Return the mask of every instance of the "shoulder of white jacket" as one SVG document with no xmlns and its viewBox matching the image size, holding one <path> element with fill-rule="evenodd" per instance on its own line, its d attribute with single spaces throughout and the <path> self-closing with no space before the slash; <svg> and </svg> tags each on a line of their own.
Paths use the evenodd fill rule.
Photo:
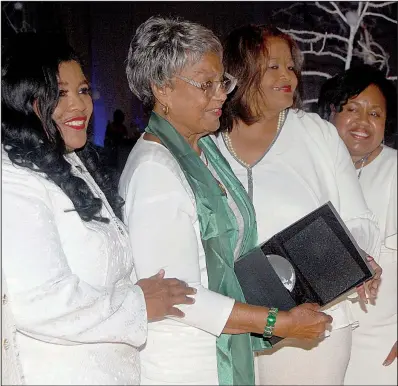
<svg viewBox="0 0 398 386">
<path fill-rule="evenodd" d="M 383 152 L 387 157 L 391 158 L 397 162 L 398 152 L 396 149 L 384 145 L 383 148 Z"/>
<path fill-rule="evenodd" d="M 157 143 L 142 140 L 134 146 L 128 158 L 121 176 L 121 182 L 127 179 L 129 180 L 136 171 L 145 168 L 151 167 L 164 170 L 167 172 L 167 170 L 178 176 L 181 176 L 181 170 L 177 161 L 167 148 Z"/>
<path fill-rule="evenodd" d="M 338 139 L 338 135 L 337 130 L 333 124 L 322 118 L 316 113 L 308 112 L 301 110 L 293 110 L 289 110 L 291 115 L 290 117 L 294 122 L 299 123 L 301 127 L 313 137 L 317 137 L 318 136 L 328 140 L 332 138 Z"/>
<path fill-rule="evenodd" d="M 303 110 L 299 110 L 291 109 L 289 113 L 290 114 L 292 115 L 293 119 L 296 119 L 305 124 L 311 124 L 314 126 L 328 127 L 331 126 L 331 123 L 324 119 L 320 117 L 318 113 L 308 112 L 307 112 Z"/>
<path fill-rule="evenodd" d="M 32 196 L 34 191 L 40 194 L 49 189 L 53 182 L 48 180 L 46 176 L 42 173 L 34 171 L 28 168 L 17 165 L 12 162 L 3 148 L 2 150 L 2 189 L 6 190 L 9 186 L 11 190 L 12 189 L 19 189 L 23 187 L 27 188 L 32 189 Z"/>
</svg>

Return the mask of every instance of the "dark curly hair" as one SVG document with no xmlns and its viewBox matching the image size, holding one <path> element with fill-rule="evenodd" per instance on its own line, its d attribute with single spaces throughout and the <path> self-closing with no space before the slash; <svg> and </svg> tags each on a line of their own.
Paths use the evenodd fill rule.
<svg viewBox="0 0 398 386">
<path fill-rule="evenodd" d="M 318 114 L 324 119 L 329 121 L 333 111 L 341 112 L 348 101 L 361 93 L 369 86 L 373 84 L 377 86 L 383 95 L 386 101 L 386 110 L 387 108 L 385 131 L 385 138 L 386 142 L 396 141 L 397 131 L 397 90 L 393 83 L 387 79 L 381 71 L 369 65 L 358 65 L 340 73 L 329 79 L 322 85 L 318 101 Z"/>
<path fill-rule="evenodd" d="M 256 25 L 249 24 L 238 28 L 234 30 L 229 34 L 224 42 L 224 52 L 223 61 L 225 71 L 238 79 L 238 84 L 236 90 L 229 95 L 223 107 L 223 113 L 220 120 L 221 121 L 220 130 L 226 130 L 231 131 L 234 123 L 241 119 L 245 124 L 250 125 L 257 122 L 261 119 L 262 115 L 259 108 L 256 104 L 256 95 L 263 97 L 261 90 L 261 82 L 267 67 L 262 64 L 267 62 L 268 54 L 267 45 L 269 38 L 279 38 L 285 40 L 289 46 L 292 56 L 294 64 L 294 72 L 298 81 L 298 86 L 295 91 L 293 98 L 293 108 L 301 108 L 300 90 L 301 84 L 300 80 L 301 76 L 301 70 L 303 61 L 301 52 L 296 42 L 288 35 L 284 33 L 274 26 Z"/>
<path fill-rule="evenodd" d="M 96 220 L 106 222 L 110 221 L 100 216 L 102 201 L 94 195 L 85 181 L 71 173 L 71 166 L 64 157 L 67 150 L 64 141 L 52 116 L 58 102 L 59 92 L 57 76 L 60 63 L 70 61 L 75 61 L 81 64 L 79 58 L 62 35 L 57 34 L 33 33 L 18 33 L 10 40 L 2 55 L 2 82 L 1 103 L 2 123 L 1 130 L 3 147 L 14 164 L 39 172 L 45 173 L 47 177 L 60 187 L 73 203 L 75 209 L 83 221 L 89 221 Z M 109 201 L 117 216 L 121 217 L 121 208 L 124 202 L 116 193 L 114 177 L 110 171 L 105 171 L 98 154 L 90 143 L 76 152 Z M 34 112 L 34 103 L 36 103 L 37 110 L 42 119 Z"/>
</svg>

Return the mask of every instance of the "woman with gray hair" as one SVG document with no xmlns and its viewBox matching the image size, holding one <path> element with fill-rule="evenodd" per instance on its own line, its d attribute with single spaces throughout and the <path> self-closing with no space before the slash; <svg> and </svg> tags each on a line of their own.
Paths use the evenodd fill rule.
<svg viewBox="0 0 398 386">
<path fill-rule="evenodd" d="M 149 323 L 147 344 L 141 352 L 141 384 L 203 384 L 254 385 L 253 351 L 270 347 L 265 339 L 251 337 L 250 333 L 310 339 L 317 339 L 333 319 L 319 311 L 317 304 L 304 304 L 288 312 L 280 311 L 276 317 L 277 310 L 246 304 L 234 271 L 234 260 L 257 245 L 257 229 L 253 207 L 244 189 L 208 134 L 218 130 L 222 106 L 227 96 L 236 86 L 236 79 L 224 72 L 222 64 L 222 45 L 211 31 L 195 23 L 152 17 L 138 28 L 129 48 L 127 67 L 127 76 L 131 90 L 152 113 L 145 133 L 138 141 L 128 159 L 120 181 L 119 192 L 125 200 L 124 219 L 128 227 L 133 247 L 133 255 L 138 277 L 146 277 L 164 268 L 168 275 L 179 277 L 197 290 L 194 306 L 180 308 L 186 313 L 183 318 L 170 317 L 164 321 Z"/>
</svg>

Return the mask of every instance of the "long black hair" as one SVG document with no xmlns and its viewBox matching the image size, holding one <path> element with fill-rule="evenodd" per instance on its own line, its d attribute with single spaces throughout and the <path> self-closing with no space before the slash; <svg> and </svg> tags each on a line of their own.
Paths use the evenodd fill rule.
<svg viewBox="0 0 398 386">
<path fill-rule="evenodd" d="M 79 58 L 63 36 L 58 34 L 34 33 L 19 33 L 9 41 L 2 55 L 2 86 L 1 99 L 2 127 L 1 125 L 3 147 L 12 162 L 20 166 L 39 172 L 45 173 L 49 179 L 59 186 L 72 201 L 77 212 L 83 221 L 97 220 L 106 222 L 110 220 L 100 217 L 100 212 L 102 205 L 101 199 L 94 196 L 86 182 L 80 178 L 72 174 L 70 165 L 64 157 L 66 150 L 65 143 L 55 122 L 52 118 L 53 113 L 58 103 L 59 91 L 57 78 L 59 65 L 63 62 L 75 61 L 81 64 Z M 112 174 L 104 170 L 98 154 L 90 143 L 83 148 L 79 149 L 76 153 L 106 196 L 116 215 L 121 216 L 121 208 L 124 202 L 117 194 Z M 37 109 L 38 115 L 34 110 L 34 104 Z"/>
<path fill-rule="evenodd" d="M 369 65 L 358 65 L 336 75 L 328 80 L 322 85 L 318 101 L 318 112 L 321 117 L 326 120 L 330 120 L 333 109 L 338 112 L 342 112 L 343 106 L 347 104 L 348 100 L 357 96 L 372 84 L 378 87 L 386 101 L 386 109 L 385 140 L 388 144 L 396 142 L 397 130 L 397 90 L 393 83 L 389 81 L 381 71 Z"/>
</svg>

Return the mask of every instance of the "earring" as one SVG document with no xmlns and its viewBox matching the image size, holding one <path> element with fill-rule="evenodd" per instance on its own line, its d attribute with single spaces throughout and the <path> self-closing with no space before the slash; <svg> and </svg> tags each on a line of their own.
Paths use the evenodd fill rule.
<svg viewBox="0 0 398 386">
<path fill-rule="evenodd" d="M 162 109 L 165 115 L 168 115 L 169 111 L 169 107 L 166 105 L 164 105 Z"/>
</svg>

